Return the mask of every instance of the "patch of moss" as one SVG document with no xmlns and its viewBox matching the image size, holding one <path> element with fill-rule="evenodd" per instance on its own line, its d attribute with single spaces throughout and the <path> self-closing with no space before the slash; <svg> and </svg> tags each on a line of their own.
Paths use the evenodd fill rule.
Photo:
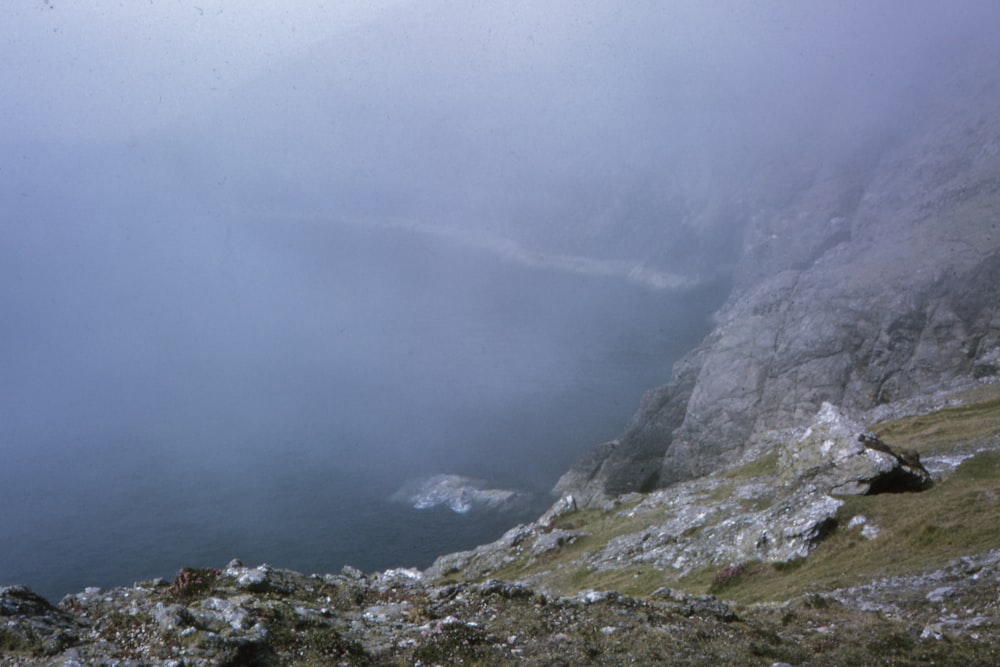
<svg viewBox="0 0 1000 667">
<path fill-rule="evenodd" d="M 21 654 L 28 655 L 40 653 L 41 644 L 28 638 L 27 633 L 19 633 L 0 626 L 0 655 L 11 654 Z"/>
<path fill-rule="evenodd" d="M 963 481 L 976 482 L 1000 479 L 1000 451 L 984 451 L 962 462 L 950 477 L 958 483 Z"/>
<path fill-rule="evenodd" d="M 730 469 L 722 472 L 722 476 L 731 479 L 749 479 L 757 477 L 771 477 L 778 473 L 778 455 L 777 451 L 773 450 L 739 467 Z"/>
<path fill-rule="evenodd" d="M 496 664 L 501 657 L 492 645 L 497 643 L 496 638 L 490 637 L 486 631 L 479 627 L 458 622 L 440 626 L 435 634 L 431 635 L 427 641 L 416 648 L 412 654 L 419 664 L 459 663 L 464 664 L 483 665 Z"/>
<path fill-rule="evenodd" d="M 304 667 L 318 667 L 331 664 L 332 660 L 340 661 L 339 664 L 366 665 L 374 663 L 362 645 L 355 640 L 348 638 L 333 628 L 321 626 L 302 629 L 295 629 L 287 625 L 278 624 L 271 632 L 271 646 L 280 654 L 294 656 L 294 664 Z"/>
<path fill-rule="evenodd" d="M 762 566 L 758 561 L 753 563 L 740 563 L 726 566 L 716 571 L 709 586 L 709 592 L 714 595 L 718 595 L 727 589 L 737 584 L 742 578 L 752 576 L 759 571 Z"/>
</svg>

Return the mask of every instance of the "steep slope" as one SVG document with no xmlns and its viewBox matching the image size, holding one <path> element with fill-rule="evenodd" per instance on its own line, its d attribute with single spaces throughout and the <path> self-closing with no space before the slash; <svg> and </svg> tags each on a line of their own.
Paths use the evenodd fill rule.
<svg viewBox="0 0 1000 667">
<path fill-rule="evenodd" d="M 483 664 L 488 665 L 772 664 L 970 665 L 1000 661 L 1000 512 L 1000 383 L 985 383 L 971 391 L 927 396 L 894 404 L 863 443 L 854 438 L 858 425 L 828 404 L 809 429 L 776 431 L 736 466 L 647 495 L 631 494 L 602 509 L 578 510 L 563 501 L 538 522 L 515 528 L 496 543 L 442 558 L 430 571 L 394 570 L 366 575 L 350 567 L 338 574 L 306 575 L 265 565 L 250 568 L 235 559 L 223 568 L 184 568 L 172 583 L 158 579 L 111 590 L 87 589 L 52 605 L 23 586 L 0 587 L 0 665 L 47 666 L 125 664 L 158 666 Z M 887 437 L 917 446 L 936 482 L 929 489 L 912 454 L 894 458 L 878 440 Z M 913 493 L 872 493 L 895 469 L 917 482 L 880 490 L 924 489 Z"/>
<path fill-rule="evenodd" d="M 949 86 L 887 144 L 859 149 L 854 158 L 802 167 L 802 187 L 780 202 L 774 198 L 780 188 L 765 179 L 743 191 L 745 235 L 731 298 L 717 314 L 717 326 L 698 348 L 676 364 L 670 384 L 650 392 L 620 438 L 592 449 L 559 481 L 555 491 L 590 506 L 629 491 L 647 491 L 710 472 L 741 454 L 756 432 L 805 424 L 826 400 L 853 413 L 887 403 L 994 376 L 1000 371 L 1000 195 L 1000 91 L 995 65 L 979 62 L 981 68 L 955 75 Z"/>
</svg>

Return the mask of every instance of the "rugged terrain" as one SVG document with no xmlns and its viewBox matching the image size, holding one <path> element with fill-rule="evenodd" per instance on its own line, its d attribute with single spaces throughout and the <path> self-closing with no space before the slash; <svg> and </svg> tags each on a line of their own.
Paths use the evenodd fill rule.
<svg viewBox="0 0 1000 667">
<path fill-rule="evenodd" d="M 698 348 L 676 363 L 671 383 L 650 392 L 621 437 L 592 449 L 559 481 L 558 490 L 587 505 L 633 491 L 644 492 L 715 470 L 740 455 L 756 433 L 806 424 L 825 400 L 853 412 L 939 391 L 956 380 L 996 376 L 1000 367 L 1000 315 L 996 285 L 1000 283 L 1000 116 L 993 112 L 1000 101 L 1000 90 L 977 84 L 972 92 L 968 84 L 961 95 L 928 110 L 910 132 L 878 151 L 862 151 L 850 165 L 804 165 L 798 188 L 776 202 L 777 185 L 751 189 L 745 196 L 744 248 L 735 272 L 733 294 L 716 316 L 716 327 Z"/>
<path fill-rule="evenodd" d="M 0 589 L 0 665 L 197 665 L 670 664 L 679 665 L 1000 664 L 1000 113 L 997 60 L 986 58 L 938 83 L 938 95 L 915 108 L 879 141 L 856 141 L 833 156 L 802 150 L 774 164 L 752 164 L 711 190 L 689 224 L 738 231 L 731 293 L 704 342 L 678 363 L 668 384 L 650 391 L 620 438 L 589 450 L 557 484 L 557 503 L 544 516 L 474 550 L 441 557 L 428 571 L 392 570 L 380 573 L 301 574 L 266 565 L 185 568 L 174 581 L 151 581 L 112 590 L 89 589 L 52 604 L 20 585 Z"/>
<path fill-rule="evenodd" d="M 336 574 L 302 574 L 264 565 L 249 567 L 235 560 L 221 568 L 184 568 L 173 582 L 157 580 L 109 590 L 89 589 L 52 605 L 21 585 L 0 589 L 0 665 L 148 665 L 675 664 L 680 665 L 997 664 L 1000 651 L 1000 384 L 975 380 L 962 389 L 883 406 L 865 427 L 826 403 L 806 428 L 775 431 L 758 438 L 745 457 L 715 473 L 647 494 L 629 494 L 584 510 L 567 496 L 536 522 L 514 528 L 495 543 L 441 558 L 429 571 L 394 570 L 366 575 L 349 567 Z"/>
</svg>

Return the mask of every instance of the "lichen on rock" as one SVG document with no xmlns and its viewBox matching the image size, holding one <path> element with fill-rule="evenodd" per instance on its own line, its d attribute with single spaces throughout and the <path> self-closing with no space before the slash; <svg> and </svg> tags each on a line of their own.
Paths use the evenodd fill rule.
<svg viewBox="0 0 1000 667">
<path fill-rule="evenodd" d="M 791 441 L 778 449 L 779 455 L 780 478 L 785 484 L 807 482 L 828 493 L 836 495 L 857 495 L 894 491 L 918 491 L 930 485 L 931 478 L 915 454 L 905 455 L 898 453 L 830 403 L 824 402 L 811 424 L 799 438 Z"/>
</svg>

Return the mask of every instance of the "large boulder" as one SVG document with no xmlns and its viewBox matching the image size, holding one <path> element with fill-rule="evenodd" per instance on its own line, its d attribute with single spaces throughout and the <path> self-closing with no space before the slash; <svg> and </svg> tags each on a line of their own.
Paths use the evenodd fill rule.
<svg viewBox="0 0 1000 667">
<path fill-rule="evenodd" d="M 79 642 L 84 628 L 81 623 L 70 614 L 56 608 L 25 585 L 0 587 L 0 655 L 5 653 L 40 656 L 54 655 Z"/>
<path fill-rule="evenodd" d="M 859 423 L 848 418 L 832 404 L 824 403 L 813 422 L 799 439 L 790 442 L 778 450 L 779 467 L 786 482 L 791 478 L 798 484 L 806 483 L 827 493 L 838 495 L 862 495 L 886 492 L 920 491 L 931 484 L 931 476 L 921 464 L 917 455 L 911 452 L 898 453 L 873 435 L 865 431 Z"/>
</svg>

